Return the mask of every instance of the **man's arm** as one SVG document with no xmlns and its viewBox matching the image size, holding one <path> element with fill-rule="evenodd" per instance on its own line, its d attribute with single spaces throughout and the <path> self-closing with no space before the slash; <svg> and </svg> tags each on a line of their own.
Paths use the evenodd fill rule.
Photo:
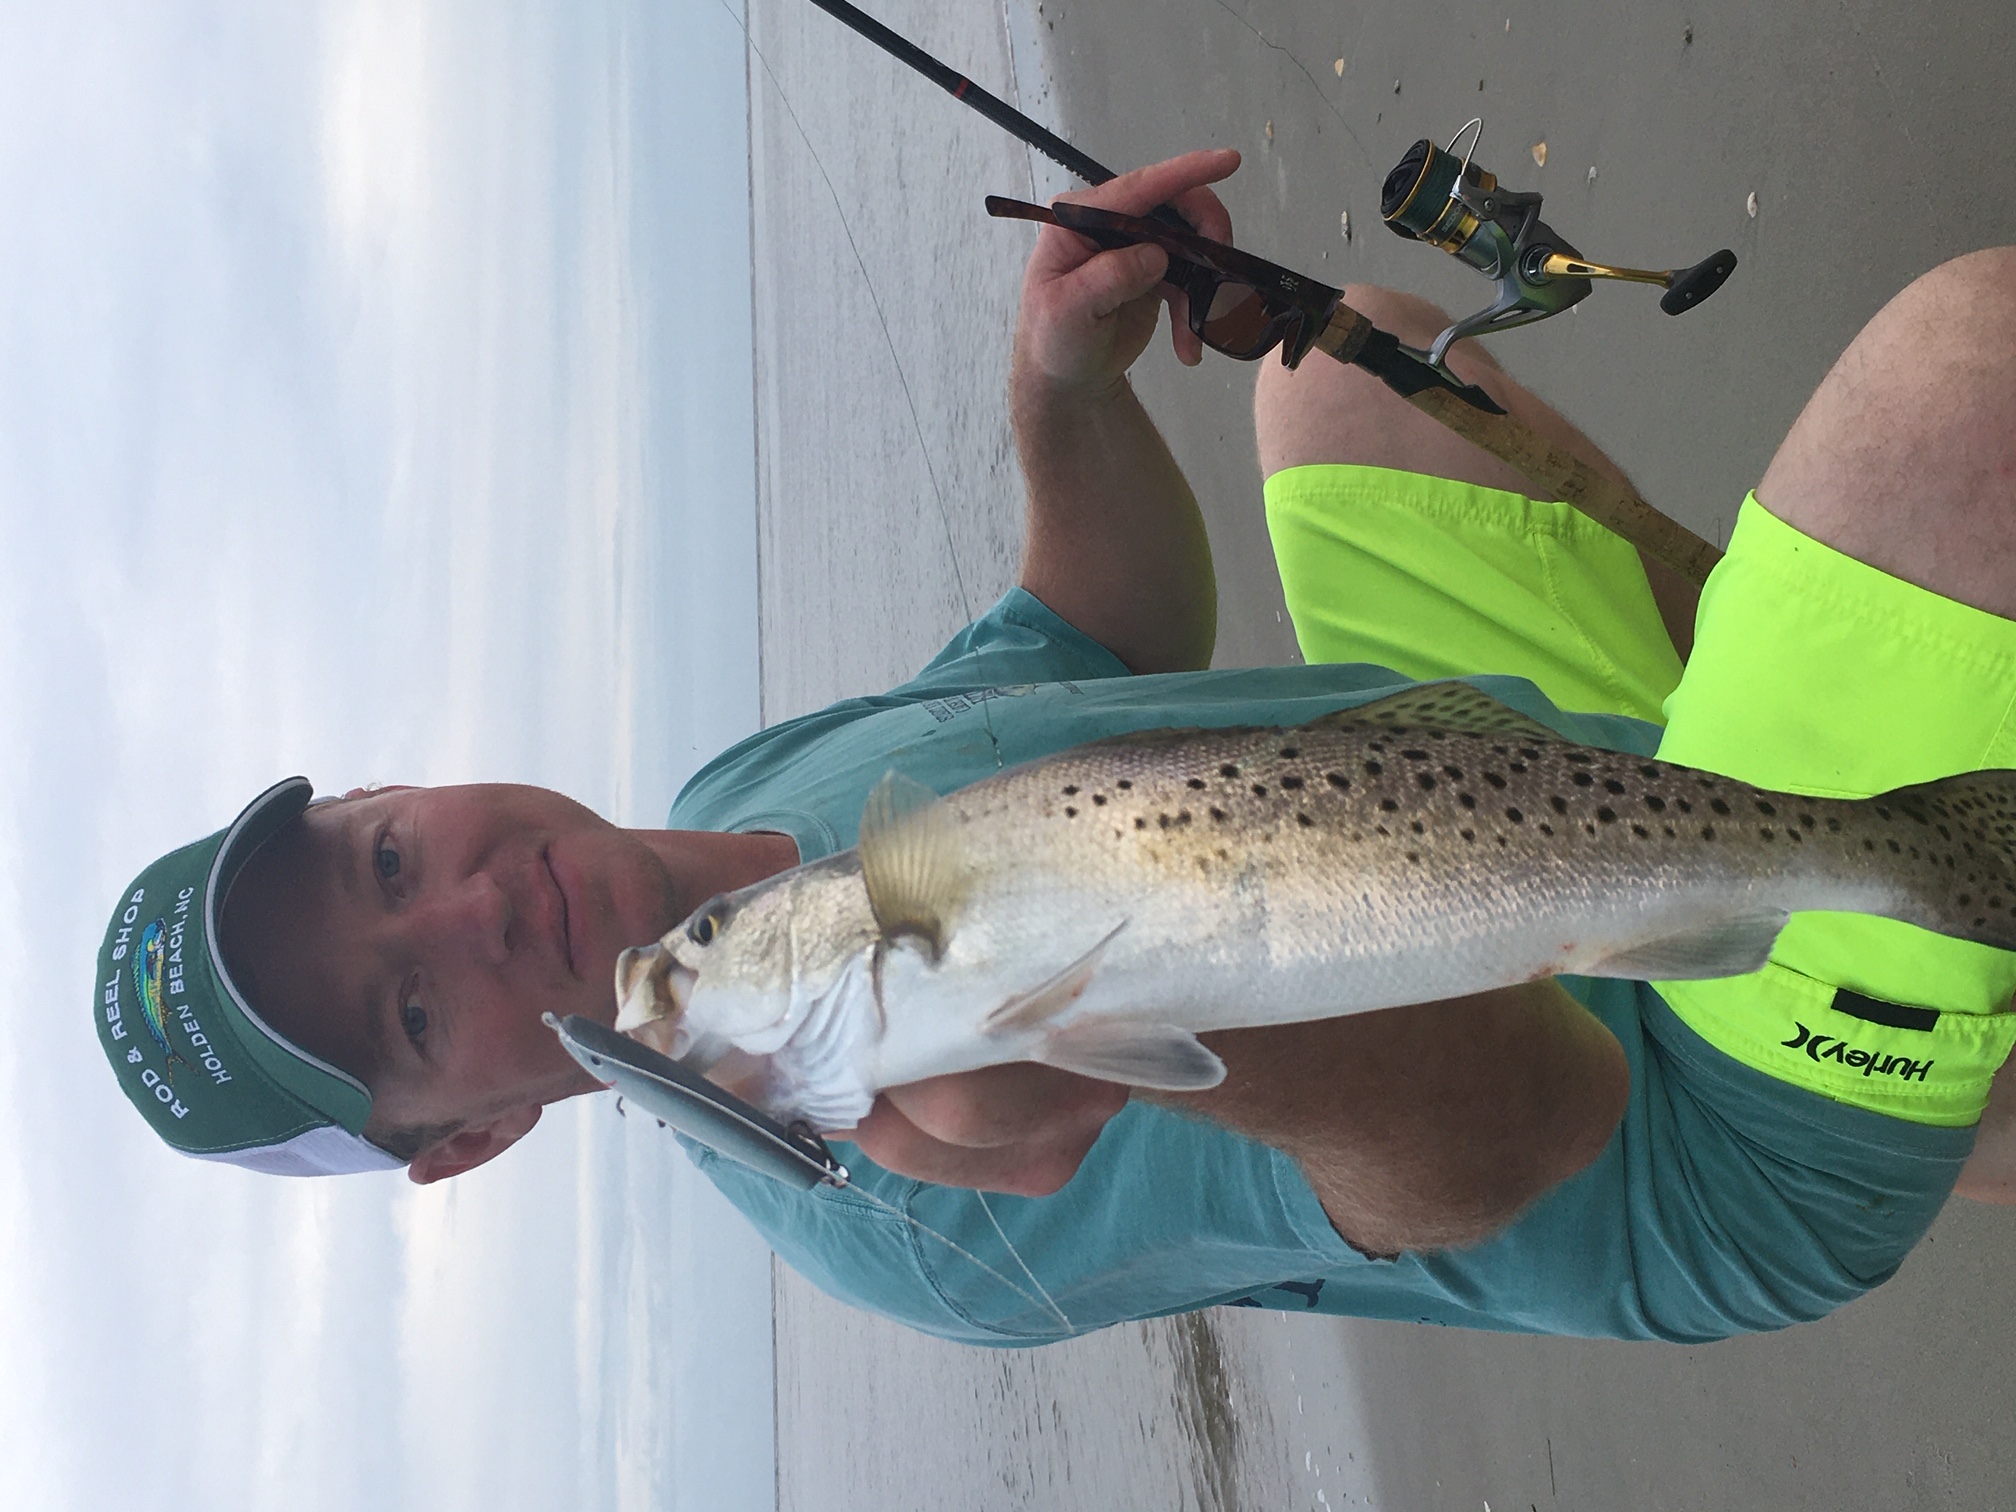
<svg viewBox="0 0 2016 1512">
<path fill-rule="evenodd" d="M 1340 1235 L 1365 1252 L 1384 1253 L 1473 1243 L 1505 1224 L 1535 1198 L 1595 1160 L 1606 1145 L 1629 1097 L 1629 1065 L 1615 1037 L 1551 980 L 1450 1001 L 1277 1027 L 1225 1031 L 1205 1037 L 1229 1068 L 1226 1082 L 1206 1093 L 1143 1095 L 1281 1150 L 1296 1161 Z M 1036 1196 L 1056 1190 L 1073 1176 L 1106 1120 L 1126 1104 L 1127 1090 L 1035 1065 L 1014 1065 L 891 1089 L 852 1137 L 877 1162 L 921 1179 Z"/>
<path fill-rule="evenodd" d="M 1011 380 L 1011 412 L 1029 496 L 1021 584 L 1069 623 L 1105 646 L 1137 674 L 1208 666 L 1216 634 L 1216 585 L 1204 522 L 1191 489 L 1125 376 L 1152 337 L 1161 311 L 1156 291 L 1168 260 L 1158 248 L 1134 247 L 1103 252 L 1061 227 L 1044 226 L 1025 277 Z M 1239 164 L 1235 151 L 1198 152 L 1134 172 L 1073 198 L 1135 215 L 1172 202 L 1207 236 L 1229 240 L 1231 223 L 1217 197 L 1202 186 L 1228 176 Z M 1172 323 L 1178 359 L 1194 365 L 1202 350 L 1177 310 Z"/>
</svg>

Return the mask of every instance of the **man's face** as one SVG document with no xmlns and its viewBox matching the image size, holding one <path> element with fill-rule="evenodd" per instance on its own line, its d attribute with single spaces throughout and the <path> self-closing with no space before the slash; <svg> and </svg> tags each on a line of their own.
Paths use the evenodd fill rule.
<svg viewBox="0 0 2016 1512">
<path fill-rule="evenodd" d="M 416 1160 L 415 1179 L 432 1179 L 486 1159 L 530 1128 L 542 1104 L 596 1086 L 566 1054 L 540 1016 L 579 1013 L 609 1024 L 614 1014 L 613 967 L 622 948 L 651 940 L 675 923 L 679 901 L 665 863 L 641 840 L 555 792 L 523 786 L 485 785 L 435 789 L 387 789 L 313 807 L 255 854 L 232 888 L 224 919 L 226 955 L 262 1016 L 299 1046 L 365 1079 L 375 1095 L 369 1134 L 391 1129 L 496 1127 L 501 1144 L 464 1140 L 463 1158 L 438 1171 Z"/>
</svg>

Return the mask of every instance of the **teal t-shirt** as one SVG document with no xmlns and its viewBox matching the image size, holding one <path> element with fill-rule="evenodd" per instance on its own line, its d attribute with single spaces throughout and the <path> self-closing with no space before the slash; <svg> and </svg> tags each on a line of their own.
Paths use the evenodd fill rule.
<svg viewBox="0 0 2016 1512">
<path fill-rule="evenodd" d="M 1632 1104 L 1604 1156 L 1484 1245 L 1376 1260 L 1345 1244 L 1290 1158 L 1215 1125 L 1137 1101 L 1110 1122 L 1070 1184 L 1041 1200 L 985 1195 L 897 1177 L 841 1144 L 857 1189 L 792 1190 L 689 1143 L 694 1159 L 792 1266 L 831 1294 L 935 1334 L 975 1343 L 1027 1345 L 1126 1320 L 1229 1303 L 1534 1332 L 1701 1341 L 1818 1316 L 1888 1277 L 1936 1212 L 1972 1142 L 1969 1132 L 1905 1124 L 1827 1102 L 1740 1065 L 1700 1041 L 1642 984 L 1564 978 L 1564 985 L 1620 1038 L 1633 1069 Z M 1399 673 L 1369 665 L 1291 666 L 1138 676 L 1023 590 L 1013 590 L 902 687 L 765 729 L 708 764 L 676 800 L 671 827 L 788 833 L 807 862 L 852 844 L 866 795 L 891 768 L 944 793 L 1056 750 L 1136 729 L 1298 724 L 1408 686 Z M 1652 754 L 1658 728 L 1620 716 L 1564 714 L 1521 678 L 1477 677 L 1477 686 L 1578 742 Z M 1032 1275 L 1070 1324 L 1039 1300 Z"/>
</svg>

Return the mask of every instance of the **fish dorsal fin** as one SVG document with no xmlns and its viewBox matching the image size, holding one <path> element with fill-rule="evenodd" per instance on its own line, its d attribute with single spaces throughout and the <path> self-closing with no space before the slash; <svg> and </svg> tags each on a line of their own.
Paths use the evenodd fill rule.
<svg viewBox="0 0 2016 1512">
<path fill-rule="evenodd" d="M 1226 1075 L 1225 1064 L 1190 1032 L 1170 1024 L 1094 1019 L 1068 1025 L 1049 1034 L 1032 1058 L 1044 1064 L 1097 1079 L 1156 1090 L 1176 1092 L 1202 1091 L 1220 1084 Z"/>
<path fill-rule="evenodd" d="M 1057 1016 L 1074 1004 L 1090 982 L 1104 951 L 1127 925 L 1124 920 L 1085 953 L 1035 988 L 1011 997 L 990 1013 L 980 1026 L 982 1033 L 1009 1032 L 1031 1028 Z"/>
<path fill-rule="evenodd" d="M 1312 720 L 1310 728 L 1341 729 L 1371 726 L 1400 729 L 1418 727 L 1481 735 L 1501 735 L 1560 741 L 1564 736 L 1463 681 L 1447 681 L 1419 685 L 1357 707 Z"/>
<path fill-rule="evenodd" d="M 1701 929 L 1645 942 L 1609 955 L 1595 965 L 1579 968 L 1579 974 L 1647 981 L 1712 979 L 1746 974 L 1762 969 L 1788 916 L 1785 911 L 1775 910 L 1721 921 Z"/>
<path fill-rule="evenodd" d="M 892 941 L 907 936 L 921 941 L 934 961 L 941 958 L 967 877 L 954 819 L 947 804 L 929 788 L 892 770 L 872 790 L 864 807 L 857 841 L 863 878 L 873 916 L 885 940 Z"/>
</svg>

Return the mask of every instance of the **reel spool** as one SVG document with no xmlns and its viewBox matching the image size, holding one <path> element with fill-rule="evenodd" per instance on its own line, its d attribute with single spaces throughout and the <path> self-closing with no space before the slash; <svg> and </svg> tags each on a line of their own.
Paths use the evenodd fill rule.
<svg viewBox="0 0 2016 1512">
<path fill-rule="evenodd" d="M 1541 194 L 1504 189 L 1496 176 L 1471 161 L 1483 126 L 1475 117 L 1442 150 L 1427 138 L 1417 141 L 1388 175 L 1382 190 L 1381 217 L 1395 234 L 1441 248 L 1497 283 L 1494 302 L 1442 331 L 1427 353 L 1416 353 L 1446 376 L 1445 353 L 1455 341 L 1537 322 L 1572 307 L 1592 293 L 1594 280 L 1603 279 L 1658 285 L 1666 290 L 1659 304 L 1668 315 L 1682 314 L 1712 295 L 1736 268 L 1736 255 L 1727 248 L 1688 268 L 1660 272 L 1592 263 L 1540 218 Z M 1458 160 L 1455 145 L 1474 129 L 1469 151 Z"/>
</svg>

